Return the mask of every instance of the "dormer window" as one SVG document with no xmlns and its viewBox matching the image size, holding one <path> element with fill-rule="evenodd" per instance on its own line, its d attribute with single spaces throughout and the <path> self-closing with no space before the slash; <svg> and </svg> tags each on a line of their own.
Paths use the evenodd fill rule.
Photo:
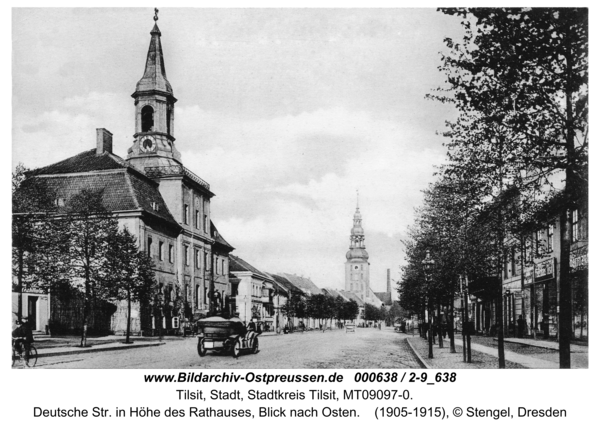
<svg viewBox="0 0 600 428">
<path fill-rule="evenodd" d="M 141 113 L 141 118 L 142 132 L 152 132 L 154 125 L 154 111 L 152 107 L 147 105 L 142 108 Z"/>
</svg>

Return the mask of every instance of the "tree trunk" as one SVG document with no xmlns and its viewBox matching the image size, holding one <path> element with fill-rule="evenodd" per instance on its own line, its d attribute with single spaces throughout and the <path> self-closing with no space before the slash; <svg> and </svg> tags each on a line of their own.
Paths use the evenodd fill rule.
<svg viewBox="0 0 600 428">
<path fill-rule="evenodd" d="M 569 280 L 571 231 L 572 214 L 570 210 L 563 210 L 560 217 L 560 239 L 561 243 L 560 262 L 559 289 L 559 364 L 560 368 L 571 368 L 570 353 L 571 325 L 571 289 Z"/>
<path fill-rule="evenodd" d="M 87 347 L 87 331 L 88 327 L 89 305 L 89 301 L 91 292 L 90 289 L 90 285 L 87 273 L 86 274 L 86 278 L 85 289 L 83 310 L 82 325 L 82 333 L 80 347 Z"/>
<path fill-rule="evenodd" d="M 130 340 L 131 317 L 131 292 L 132 291 L 128 290 L 127 303 L 127 313 L 126 334 L 126 338 L 125 343 L 131 343 Z"/>
<path fill-rule="evenodd" d="M 23 259 L 24 259 L 23 249 L 19 247 L 18 252 L 18 279 L 17 277 L 18 285 L 18 298 L 17 319 L 20 321 L 22 318 L 23 287 L 23 279 L 24 263 Z"/>
<path fill-rule="evenodd" d="M 439 348 L 443 348 L 443 341 L 442 326 L 442 322 L 441 305 L 438 297 L 437 306 L 437 320 L 438 332 Z"/>
<path fill-rule="evenodd" d="M 450 345 L 450 353 L 456 353 L 455 343 L 454 338 L 454 299 L 452 295 L 450 299 L 449 310 L 450 318 L 448 317 L 448 313 L 446 314 L 447 330 L 449 335 Z"/>
<path fill-rule="evenodd" d="M 570 247 L 572 240 L 572 206 L 575 193 L 574 184 L 575 175 L 574 166 L 577 160 L 575 150 L 575 135 L 574 131 L 572 97 L 574 92 L 571 86 L 571 78 L 573 74 L 572 62 L 573 56 L 570 45 L 571 41 L 570 25 L 567 25 L 565 34 L 566 86 L 565 90 L 566 106 L 566 145 L 567 159 L 565 175 L 565 195 L 567 203 L 567 208 L 562 210 L 560 217 L 560 265 L 559 288 L 559 361 L 560 368 L 571 368 L 570 349 L 572 314 L 572 302 L 570 276 Z"/>
</svg>

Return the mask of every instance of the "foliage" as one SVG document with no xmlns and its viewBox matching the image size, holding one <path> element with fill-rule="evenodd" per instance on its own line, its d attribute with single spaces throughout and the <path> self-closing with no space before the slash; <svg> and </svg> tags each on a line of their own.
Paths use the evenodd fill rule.
<svg viewBox="0 0 600 428">
<path fill-rule="evenodd" d="M 374 305 L 367 303 L 365 303 L 364 310 L 364 319 L 368 321 L 376 321 L 381 320 L 385 318 L 385 316 L 382 317 L 381 308 L 379 308 Z"/>
<path fill-rule="evenodd" d="M 42 257 L 41 251 L 44 244 L 46 225 L 50 215 L 54 209 L 54 193 L 43 180 L 27 179 L 28 169 L 19 163 L 12 176 L 12 208 L 13 212 L 12 225 L 12 259 L 13 275 L 18 283 L 12 285 L 17 292 L 37 286 L 43 286 L 50 272 L 43 270 L 40 261 Z M 22 307 L 19 303 L 19 312 Z"/>
<path fill-rule="evenodd" d="M 311 317 L 320 321 L 332 318 L 336 315 L 335 300 L 332 296 L 323 294 L 315 294 L 310 296 L 306 300 L 306 313 L 308 317 Z"/>
<path fill-rule="evenodd" d="M 560 338 L 561 368 L 569 365 L 570 302 L 569 265 L 571 209 L 576 202 L 580 187 L 587 187 L 588 143 L 588 10 L 584 8 L 530 8 L 496 9 L 442 9 L 443 13 L 460 17 L 465 31 L 463 41 L 445 40 L 450 52 L 442 57 L 441 71 L 446 75 L 447 86 L 430 97 L 456 106 L 459 119 L 448 124 L 448 174 L 459 180 L 466 179 L 479 185 L 477 201 L 488 205 L 488 218 L 497 219 L 487 224 L 496 229 L 496 257 L 499 276 L 504 255 L 505 232 L 518 237 L 520 227 L 531 212 L 539 208 L 538 202 L 552 194 L 552 190 L 564 185 L 565 202 L 560 215 L 561 246 L 560 311 Z M 520 203 L 514 205 L 502 199 L 508 189 L 515 189 Z"/>
<path fill-rule="evenodd" d="M 136 237 L 126 228 L 108 236 L 108 248 L 105 263 L 106 274 L 103 280 L 107 282 L 104 286 L 110 293 L 110 297 L 127 301 L 127 322 L 126 341 L 129 341 L 130 332 L 131 302 L 138 302 L 142 306 L 148 306 L 153 300 L 157 288 L 153 262 L 145 252 L 139 251 Z"/>
<path fill-rule="evenodd" d="M 357 302 L 353 300 L 349 300 L 344 302 L 342 306 L 341 314 L 343 321 L 349 320 L 353 320 L 357 318 L 359 313 L 359 307 Z"/>
<path fill-rule="evenodd" d="M 292 318 L 304 318 L 306 315 L 306 304 L 303 295 L 299 293 L 291 291 L 286 302 L 281 308 L 282 313 L 292 322 Z"/>
</svg>

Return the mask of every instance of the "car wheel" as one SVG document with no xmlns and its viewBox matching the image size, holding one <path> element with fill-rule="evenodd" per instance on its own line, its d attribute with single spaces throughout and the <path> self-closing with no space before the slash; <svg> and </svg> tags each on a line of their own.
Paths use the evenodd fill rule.
<svg viewBox="0 0 600 428">
<path fill-rule="evenodd" d="M 239 340 L 236 340 L 233 346 L 232 350 L 232 354 L 234 358 L 238 358 L 240 354 L 241 350 L 241 344 Z"/>
<path fill-rule="evenodd" d="M 254 342 L 252 348 L 252 352 L 253 354 L 257 354 L 259 351 L 259 344 L 258 337 L 254 339 Z"/>
<path fill-rule="evenodd" d="M 200 357 L 204 357 L 205 356 L 207 351 L 205 347 L 205 340 L 203 339 L 199 339 L 197 347 L 197 350 Z"/>
</svg>

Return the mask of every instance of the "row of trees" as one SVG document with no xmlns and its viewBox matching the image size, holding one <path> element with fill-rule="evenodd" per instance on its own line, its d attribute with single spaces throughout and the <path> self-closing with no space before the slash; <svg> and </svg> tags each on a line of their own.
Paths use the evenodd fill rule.
<svg viewBox="0 0 600 428">
<path fill-rule="evenodd" d="M 458 119 L 447 123 L 447 161 L 440 169 L 436 180 L 425 192 L 425 203 L 417 212 L 417 218 L 405 242 L 407 264 L 403 268 L 400 290 L 403 305 L 418 314 L 423 313 L 425 301 L 431 306 L 444 305 L 451 307 L 459 287 L 459 275 L 475 278 L 496 277 L 495 298 L 498 331 L 500 368 L 504 366 L 501 284 L 503 266 L 508 248 L 541 225 L 538 211 L 551 199 L 558 201 L 557 208 L 560 224 L 560 285 L 559 342 L 561 367 L 570 367 L 571 308 L 570 257 L 573 209 L 587 190 L 588 142 L 588 9 L 534 9 L 528 8 L 482 9 L 441 9 L 442 13 L 460 18 L 464 31 L 464 38 L 458 41 L 446 39 L 447 53 L 443 54 L 440 69 L 446 76 L 446 85 L 427 97 L 439 102 L 453 104 Z M 428 248 L 436 263 L 430 281 L 425 281 L 421 263 Z"/>
<path fill-rule="evenodd" d="M 294 318 L 302 319 L 311 318 L 318 320 L 320 324 L 324 324 L 326 320 L 330 320 L 335 319 L 339 321 L 355 320 L 359 313 L 359 307 L 356 301 L 352 300 L 348 301 L 340 296 L 334 297 L 330 295 L 320 294 L 316 294 L 307 296 L 296 292 L 291 292 L 286 302 L 281 309 L 283 314 L 289 318 L 290 327 L 293 319 Z"/>
<path fill-rule="evenodd" d="M 33 288 L 47 292 L 59 287 L 65 287 L 80 295 L 83 300 L 81 310 L 82 327 L 81 346 L 86 346 L 89 318 L 93 300 L 127 302 L 127 318 L 126 341 L 129 342 L 132 301 L 147 305 L 154 302 L 156 287 L 152 261 L 146 254 L 138 250 L 137 239 L 125 228 L 120 231 L 117 219 L 102 205 L 102 191 L 97 192 L 84 190 L 65 201 L 56 198 L 52 189 L 48 187 L 45 181 L 34 177 L 26 178 L 27 170 L 20 164 L 13 175 L 13 277 L 17 280 L 13 287 L 19 294 L 17 316 L 21 316 L 23 291 Z"/>
</svg>

